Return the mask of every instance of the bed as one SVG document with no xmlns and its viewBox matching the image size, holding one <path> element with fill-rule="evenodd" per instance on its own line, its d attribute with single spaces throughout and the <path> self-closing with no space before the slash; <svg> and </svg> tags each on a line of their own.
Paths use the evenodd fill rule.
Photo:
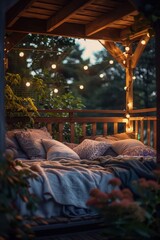
<svg viewBox="0 0 160 240">
<path fill-rule="evenodd" d="M 156 166 L 156 151 L 152 148 L 145 145 L 134 137 L 134 133 L 124 133 L 116 134 L 111 136 L 95 137 L 95 139 L 85 139 L 79 144 L 63 142 L 63 143 L 52 138 L 52 137 L 45 127 L 38 129 L 15 129 L 6 132 L 6 152 L 11 155 L 14 160 L 17 164 L 17 171 L 26 168 L 32 173 L 34 177 L 28 179 L 30 188 L 29 189 L 30 193 L 38 197 L 38 204 L 34 215 L 44 218 L 50 218 L 60 216 L 76 217 L 79 216 L 94 216 L 98 213 L 94 209 L 90 208 L 86 205 L 91 189 L 98 188 L 104 192 L 110 192 L 113 186 L 108 183 L 112 178 L 119 177 L 122 182 L 122 187 L 128 187 L 136 194 L 135 190 L 132 185 L 132 181 L 139 178 L 154 179 L 152 171 Z M 31 212 L 26 208 L 26 203 L 17 197 L 17 205 L 20 211 L 23 216 L 30 216 Z"/>
</svg>

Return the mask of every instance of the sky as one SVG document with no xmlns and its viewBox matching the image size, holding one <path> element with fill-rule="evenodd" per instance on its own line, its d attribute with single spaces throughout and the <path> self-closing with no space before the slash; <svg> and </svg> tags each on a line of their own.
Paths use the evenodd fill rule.
<svg viewBox="0 0 160 240">
<path fill-rule="evenodd" d="M 82 39 L 75 40 L 77 41 L 75 42 L 79 43 L 81 47 L 79 48 L 85 48 L 85 52 L 84 50 L 82 57 L 83 56 L 84 59 L 90 58 L 90 61 L 93 65 L 95 62 L 94 53 L 103 50 L 101 49 L 105 49 L 104 48 L 101 43 L 98 42 L 100 41 L 87 39 L 86 40 Z"/>
</svg>

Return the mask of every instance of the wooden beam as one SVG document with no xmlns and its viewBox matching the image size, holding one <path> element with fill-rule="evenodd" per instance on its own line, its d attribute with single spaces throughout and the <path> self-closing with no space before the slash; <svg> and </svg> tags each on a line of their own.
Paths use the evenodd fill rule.
<svg viewBox="0 0 160 240">
<path fill-rule="evenodd" d="M 8 10 L 7 14 L 6 25 L 9 27 L 11 27 L 20 17 L 25 10 L 31 6 L 31 4 L 36 0 L 25 0 L 21 1 L 21 0 L 11 8 Z"/>
<path fill-rule="evenodd" d="M 143 36 L 140 40 L 135 50 L 133 55 L 132 56 L 132 68 L 134 69 L 137 65 L 138 61 L 144 50 L 150 38 L 151 37 L 147 34 L 148 35 Z M 145 41 L 145 44 L 142 44 L 142 41 Z"/>
<path fill-rule="evenodd" d="M 50 18 L 47 22 L 47 32 L 49 32 L 53 31 L 53 30 L 61 25 L 74 14 L 78 11 L 81 10 L 86 7 L 90 4 L 96 0 L 72 0 L 62 9 L 55 15 Z"/>
<path fill-rule="evenodd" d="M 38 19 L 36 19 L 20 18 L 12 27 L 5 29 L 9 32 L 25 33 L 27 34 L 29 33 L 46 35 L 55 36 L 60 36 L 78 38 L 85 38 L 98 40 L 101 39 L 105 39 L 111 41 L 117 41 L 121 40 L 119 38 L 120 34 L 119 30 L 116 31 L 112 29 L 108 29 L 104 31 L 97 33 L 92 36 L 88 37 L 85 34 L 85 27 L 81 24 L 69 23 L 65 23 L 59 27 L 50 32 L 46 32 L 46 23 L 44 20 Z M 25 29 L 24 27 L 25 25 Z"/>
<path fill-rule="evenodd" d="M 121 18 L 125 17 L 130 14 L 134 11 L 134 9 L 132 5 L 126 5 L 120 10 L 118 7 L 116 10 L 112 11 L 110 11 L 107 15 L 105 14 L 100 17 L 91 23 L 87 24 L 86 27 L 86 36 L 89 36 L 94 34 L 104 29 L 114 22 L 115 21 L 120 19 Z"/>
<path fill-rule="evenodd" d="M 125 56 L 121 50 L 114 42 L 111 42 L 100 40 L 99 41 L 107 50 L 114 58 L 117 62 L 121 64 L 122 67 L 125 67 L 125 63 L 124 65 L 123 61 L 126 61 L 126 57 Z"/>
</svg>

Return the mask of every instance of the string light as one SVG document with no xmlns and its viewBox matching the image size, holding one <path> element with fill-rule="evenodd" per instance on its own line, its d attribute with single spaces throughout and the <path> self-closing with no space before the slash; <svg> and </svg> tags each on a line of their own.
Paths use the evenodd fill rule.
<svg viewBox="0 0 160 240">
<path fill-rule="evenodd" d="M 104 74 L 102 73 L 98 76 L 101 78 L 105 77 L 104 76 Z"/>
<path fill-rule="evenodd" d="M 56 64 L 52 64 L 51 67 L 52 69 L 56 69 L 57 65 L 56 67 Z"/>
<path fill-rule="evenodd" d="M 88 70 L 88 66 L 86 64 L 83 68 L 84 70 Z"/>
<path fill-rule="evenodd" d="M 128 112 L 126 115 L 126 118 L 130 119 L 128 118 L 130 118 L 130 114 Z"/>
<path fill-rule="evenodd" d="M 109 63 L 110 64 L 112 65 L 114 62 L 113 60 L 110 60 Z"/>
<path fill-rule="evenodd" d="M 127 61 L 123 60 L 123 64 L 126 64 L 126 62 Z"/>
<path fill-rule="evenodd" d="M 143 39 L 141 42 L 142 45 L 145 45 L 146 43 L 145 39 L 144 41 Z"/>
<path fill-rule="evenodd" d="M 132 79 L 135 80 L 136 78 L 136 76 L 133 76 Z"/>
<path fill-rule="evenodd" d="M 20 52 L 19 55 L 20 57 L 24 57 L 24 52 Z"/>
<path fill-rule="evenodd" d="M 85 86 L 81 85 L 79 87 L 81 90 L 85 88 L 83 87 Z"/>
<path fill-rule="evenodd" d="M 124 88 L 125 92 L 127 90 L 127 86 L 125 86 Z"/>
<path fill-rule="evenodd" d="M 128 53 L 129 49 L 130 51 L 130 47 L 126 46 L 125 49 Z"/>
<path fill-rule="evenodd" d="M 31 85 L 30 82 L 26 82 L 26 86 L 29 87 Z"/>
<path fill-rule="evenodd" d="M 54 93 L 58 93 L 58 89 L 56 88 L 52 91 L 54 91 Z"/>
</svg>

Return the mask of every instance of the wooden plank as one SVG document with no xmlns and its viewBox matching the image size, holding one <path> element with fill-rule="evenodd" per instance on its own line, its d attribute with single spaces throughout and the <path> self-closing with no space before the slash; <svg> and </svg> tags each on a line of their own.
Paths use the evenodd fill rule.
<svg viewBox="0 0 160 240">
<path fill-rule="evenodd" d="M 118 123 L 114 123 L 114 133 L 115 135 L 118 131 Z"/>
<path fill-rule="evenodd" d="M 92 124 L 92 135 L 93 137 L 96 136 L 97 126 L 95 122 Z"/>
<path fill-rule="evenodd" d="M 63 123 L 59 123 L 59 133 L 58 140 L 62 142 L 63 142 L 63 134 L 64 124 Z"/>
<path fill-rule="evenodd" d="M 157 146 L 158 148 L 157 143 L 157 136 L 158 138 L 157 131 L 157 121 L 154 121 L 153 135 L 153 140 L 154 144 L 153 145 L 156 150 L 157 148 L 157 152 L 158 150 Z M 160 159 L 159 160 L 157 155 L 157 161 L 159 161 Z"/>
<path fill-rule="evenodd" d="M 94 21 L 89 24 L 87 24 L 86 29 L 86 35 L 89 36 L 94 34 L 106 28 L 110 24 L 115 21 L 120 19 L 121 18 L 130 14 L 134 11 L 134 9 L 132 5 L 128 4 L 129 5 L 125 4 L 127 5 L 123 6 L 123 9 L 121 9 L 121 12 L 118 7 L 113 11 L 108 12 L 107 16 L 106 18 L 106 14 L 103 15 Z"/>
<path fill-rule="evenodd" d="M 150 121 L 147 121 L 147 144 L 150 145 L 151 143 L 151 126 Z"/>
<path fill-rule="evenodd" d="M 144 141 L 144 121 L 142 119 L 140 122 L 140 131 L 141 135 L 140 139 L 143 143 Z"/>
<path fill-rule="evenodd" d="M 104 123 L 103 124 L 103 136 L 106 136 L 107 134 L 108 126 L 106 122 Z"/>
<path fill-rule="evenodd" d="M 10 27 L 17 21 L 25 10 L 31 6 L 31 4 L 36 0 L 24 0 L 22 1 L 18 1 L 17 4 L 15 4 L 12 8 L 11 7 L 7 13 L 7 18 L 6 23 L 7 21 L 7 26 Z"/>
<path fill-rule="evenodd" d="M 47 22 L 47 32 L 49 32 L 53 31 L 53 30 L 61 25 L 68 19 L 72 16 L 78 11 L 85 7 L 94 1 L 95 0 L 77 0 L 79 1 L 72 0 L 58 12 L 51 17 Z"/>
</svg>

